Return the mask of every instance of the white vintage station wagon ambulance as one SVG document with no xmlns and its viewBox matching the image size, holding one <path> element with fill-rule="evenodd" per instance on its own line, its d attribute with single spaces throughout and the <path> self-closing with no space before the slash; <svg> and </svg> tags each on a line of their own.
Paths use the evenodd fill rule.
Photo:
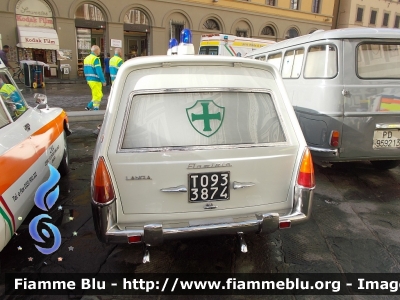
<svg viewBox="0 0 400 300">
<path fill-rule="evenodd" d="M 35 94 L 37 105 L 34 109 L 28 106 L 3 62 L 0 59 L 0 251 L 2 250 L 14 234 L 34 205 L 34 196 L 38 187 L 49 178 L 49 164 L 57 168 L 62 175 L 68 172 L 68 156 L 66 136 L 70 134 L 66 113 L 60 108 L 48 108 L 46 95 Z M 38 106 L 47 104 L 45 109 L 39 109 Z"/>
<path fill-rule="evenodd" d="M 280 75 L 273 67 L 263 62 L 236 57 L 181 55 L 136 58 L 125 62 L 120 69 L 111 91 L 104 121 L 99 134 L 95 150 L 92 177 L 92 208 L 96 231 L 99 239 L 104 242 L 115 243 L 140 243 L 144 245 L 143 263 L 149 261 L 149 247 L 160 244 L 165 240 L 224 234 L 234 234 L 239 236 L 241 251 L 247 252 L 244 233 L 269 233 L 304 221 L 310 216 L 313 191 L 315 185 L 312 160 L 292 107 L 288 100 Z"/>
</svg>

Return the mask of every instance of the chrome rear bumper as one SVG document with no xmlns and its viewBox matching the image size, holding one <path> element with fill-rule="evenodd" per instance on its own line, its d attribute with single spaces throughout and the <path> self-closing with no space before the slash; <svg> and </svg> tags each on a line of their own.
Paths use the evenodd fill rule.
<svg viewBox="0 0 400 300">
<path fill-rule="evenodd" d="M 100 241 L 107 243 L 128 243 L 129 236 L 142 236 L 141 242 L 149 246 L 161 245 L 164 240 L 168 240 L 206 236 L 214 235 L 235 234 L 239 232 L 246 233 L 271 233 L 277 230 L 282 222 L 289 222 L 293 225 L 306 221 L 311 216 L 311 210 L 313 193 L 313 189 L 296 186 L 294 194 L 294 204 L 291 213 L 287 215 L 281 216 L 277 213 L 271 212 L 261 212 L 255 214 L 254 219 L 242 222 L 225 223 L 175 228 L 163 228 L 162 223 L 144 225 L 142 230 L 120 230 L 117 225 L 116 216 L 116 205 L 115 201 L 109 205 L 103 206 L 98 205 L 92 202 L 93 219 L 97 235 Z"/>
</svg>

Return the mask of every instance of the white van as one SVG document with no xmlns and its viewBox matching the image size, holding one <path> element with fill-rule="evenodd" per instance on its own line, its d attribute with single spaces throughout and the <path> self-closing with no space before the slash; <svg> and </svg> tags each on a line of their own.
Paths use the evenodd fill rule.
<svg viewBox="0 0 400 300">
<path fill-rule="evenodd" d="M 233 35 L 221 34 L 203 34 L 201 37 L 199 52 L 199 55 L 212 55 L 235 56 L 242 57 L 256 49 L 269 45 L 276 43 L 276 42 L 268 40 L 257 39 L 251 38 L 238 37 Z"/>
<path fill-rule="evenodd" d="M 325 166 L 338 161 L 371 161 L 374 166 L 380 169 L 389 169 L 400 165 L 400 29 L 366 28 L 350 28 L 318 32 L 284 41 L 256 50 L 246 57 L 265 61 L 277 67 L 281 74 L 290 100 L 294 108 L 308 145 L 312 151 L 314 160 Z"/>
</svg>

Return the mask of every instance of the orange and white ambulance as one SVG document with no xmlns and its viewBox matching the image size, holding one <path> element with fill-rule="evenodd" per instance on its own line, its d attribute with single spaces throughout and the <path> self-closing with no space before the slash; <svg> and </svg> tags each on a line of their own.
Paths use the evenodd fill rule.
<svg viewBox="0 0 400 300">
<path fill-rule="evenodd" d="M 201 37 L 199 52 L 199 55 L 214 55 L 233 56 L 244 57 L 246 54 L 251 52 L 262 47 L 270 45 L 276 43 L 273 41 L 260 39 L 240 37 L 232 35 L 224 34 L 203 34 Z"/>
<path fill-rule="evenodd" d="M 15 233 L 34 205 L 34 198 L 37 188 L 50 177 L 48 163 L 58 169 L 61 175 L 68 173 L 68 152 L 66 138 L 70 133 L 66 112 L 59 108 L 48 108 L 46 95 L 40 94 L 35 94 L 37 106 L 33 108 L 27 104 L 18 87 L 2 61 L 0 59 L 0 252 Z M 44 109 L 39 109 L 38 105 L 46 105 Z"/>
</svg>

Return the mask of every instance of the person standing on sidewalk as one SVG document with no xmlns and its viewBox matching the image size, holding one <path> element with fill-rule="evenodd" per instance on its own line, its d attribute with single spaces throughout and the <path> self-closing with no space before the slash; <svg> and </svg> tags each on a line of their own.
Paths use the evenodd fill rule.
<svg viewBox="0 0 400 300">
<path fill-rule="evenodd" d="M 101 65 L 100 59 L 98 57 L 100 54 L 100 49 L 97 45 L 93 45 L 91 49 L 91 54 L 87 56 L 84 60 L 84 72 L 86 80 L 88 84 L 91 89 L 92 96 L 92 100 L 90 101 L 85 109 L 88 110 L 99 110 L 100 105 L 103 95 L 102 91 L 102 87 L 106 85 L 106 81 L 104 77 L 103 72 Z"/>
<path fill-rule="evenodd" d="M 122 57 L 121 59 L 122 52 L 121 48 L 115 48 L 115 52 L 113 57 L 111 58 L 110 63 L 110 69 L 111 81 L 112 83 L 115 81 L 117 74 L 118 71 L 123 62 Z"/>
<path fill-rule="evenodd" d="M 111 85 L 110 74 L 110 67 L 109 69 L 110 61 L 110 53 L 107 53 L 107 55 L 104 59 L 104 70 L 106 82 L 106 86 Z"/>
<path fill-rule="evenodd" d="M 14 68 L 9 64 L 7 57 L 7 53 L 8 53 L 10 49 L 8 45 L 4 45 L 2 49 L 1 51 L 0 49 L 0 58 L 6 66 L 8 68 L 12 69 L 14 72 Z"/>
</svg>

